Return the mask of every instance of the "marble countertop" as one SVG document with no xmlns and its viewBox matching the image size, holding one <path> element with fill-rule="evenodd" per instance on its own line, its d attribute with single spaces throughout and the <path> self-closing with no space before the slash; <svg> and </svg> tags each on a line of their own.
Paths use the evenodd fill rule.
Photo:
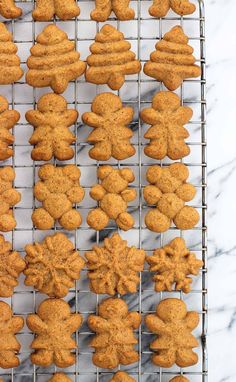
<svg viewBox="0 0 236 382">
<path fill-rule="evenodd" d="M 205 0 L 206 14 L 207 70 L 207 104 L 208 108 L 207 123 L 208 153 L 208 269 L 209 328 L 208 333 L 209 382 L 236 382 L 235 356 L 236 350 L 236 306 L 235 301 L 236 285 L 233 281 L 236 264 L 234 260 L 236 253 L 236 245 L 233 221 L 233 217 L 236 213 L 235 192 L 236 181 L 235 128 L 236 118 L 235 114 L 236 106 L 234 91 L 236 83 L 235 66 L 236 58 L 235 25 L 236 4 L 235 0 Z M 22 83 L 21 86 L 15 85 L 15 102 L 21 104 L 16 108 L 22 113 L 21 130 L 15 129 L 17 147 L 15 161 L 17 168 L 16 184 L 19 189 L 24 188 L 21 205 L 23 209 L 16 212 L 19 226 L 26 229 L 25 234 L 15 231 L 14 238 L 17 248 L 22 251 L 25 244 L 32 241 L 31 218 L 32 194 L 30 188 L 33 184 L 33 172 L 31 168 L 22 166 L 31 166 L 30 148 L 22 146 L 26 143 L 32 132 L 32 128 L 26 124 L 23 114 L 29 107 L 26 102 L 32 103 L 33 89 Z M 15 38 L 24 41 L 17 45 L 24 69 L 31 45 L 30 40 L 33 32 L 31 18 L 32 2 L 25 2 L 23 19 L 28 23 L 15 23 Z M 88 186 L 96 180 L 96 170 L 86 171 L 87 163 L 84 159 L 87 152 L 85 146 L 78 150 L 80 164 L 85 168 L 82 174 L 82 184 Z M 90 103 L 96 93 L 95 86 L 81 82 L 78 88 L 78 101 Z M 126 82 L 120 93 L 123 101 L 136 103 L 137 91 L 136 86 Z M 96 32 L 96 23 L 87 21 L 86 29 L 79 20 L 78 27 L 80 38 L 88 37 L 92 39 Z M 83 248 L 87 248 L 96 240 L 95 235 L 85 231 L 79 231 L 77 237 Z M 21 311 L 22 300 L 18 298 L 14 301 L 16 312 L 31 311 L 35 301 L 30 293 Z M 81 293 L 80 300 L 86 312 L 94 309 L 96 302 L 94 295 L 90 299 Z M 143 85 L 142 94 L 149 103 L 156 89 L 153 83 Z M 135 20 L 128 25 L 120 23 L 121 30 L 131 37 L 137 33 Z M 141 50 L 141 58 L 146 58 L 155 46 L 152 39 L 149 45 L 146 41 Z M 78 49 L 81 53 L 82 60 L 86 58 L 91 40 L 84 43 L 80 40 Z M 83 1 L 80 6 L 84 16 L 88 18 L 92 7 L 92 2 Z M 143 32 L 145 37 L 149 37 L 156 25 L 143 22 Z M 73 38 L 74 29 L 73 22 L 58 24 Z M 21 372 L 28 370 L 33 376 L 33 368 L 22 354 Z M 144 242 L 152 248 L 157 238 L 144 231 Z M 80 118 L 78 126 L 80 141 L 84 141 L 87 135 Z M 191 308 L 200 310 L 201 303 L 190 296 L 187 300 Z M 64 94 L 69 103 L 73 103 L 73 83 Z M 154 298 L 148 295 L 144 300 L 144 305 L 147 309 L 154 306 Z M 138 237 L 124 232 L 123 237 L 129 239 L 130 243 L 138 245 Z M 197 96 L 194 89 L 186 86 L 185 91 L 186 99 Z M 11 99 L 11 86 L 1 87 L 1 94 Z M 28 382 L 33 381 L 32 377 L 22 377 L 15 375 L 14 382 Z M 137 110 L 133 129 L 135 133 L 134 142 L 137 142 Z M 88 357 L 81 357 L 84 369 L 89 368 Z M 138 306 L 136 299 L 128 297 L 128 301 L 133 308 Z M 79 381 L 89 382 L 97 380 L 81 375 Z M 80 115 L 88 109 L 88 105 L 79 104 Z M 39 241 L 46 233 L 35 232 L 34 238 Z M 197 246 L 198 238 L 187 238 L 193 246 Z M 85 274 L 80 283 L 80 287 L 87 288 Z M 84 206 L 90 204 L 87 187 Z M 28 348 L 31 339 L 29 335 L 23 347 Z M 169 21 L 164 27 L 164 32 L 174 24 Z M 196 375 L 190 382 L 200 382 L 201 378 Z M 46 91 L 42 89 L 36 92 L 37 98 Z M 198 153 L 193 152 L 191 160 L 198 159 Z M 193 180 L 200 180 L 197 172 L 192 175 Z M 144 13 L 150 3 L 143 1 Z M 36 36 L 44 25 L 36 26 Z M 72 293 L 68 298 L 74 306 L 74 297 Z M 147 371 L 151 364 L 144 361 L 144 366 Z M 156 376 L 146 380 L 159 382 Z M 137 51 L 136 44 L 132 41 L 132 50 Z M 42 375 L 38 380 L 43 382 L 47 380 Z M 194 32 L 191 26 L 186 26 L 190 33 Z M 100 87 L 100 91 L 108 91 L 107 87 Z M 197 138 L 197 132 L 193 132 L 191 138 Z M 24 288 L 22 279 L 18 290 Z M 136 157 L 127 162 L 131 163 L 137 161 Z M 36 305 L 43 297 L 37 296 Z M 3 381 L 11 381 L 10 375 Z M 146 286 L 150 285 L 148 280 L 144 280 Z M 163 376 L 162 381 L 168 381 L 167 377 Z M 166 236 L 164 241 L 170 238 L 172 234 Z M 11 240 L 11 233 L 6 235 Z M 195 287 L 200 286 L 196 281 Z M 137 2 L 133 2 L 134 9 Z M 80 345 L 85 344 L 83 339 Z M 198 368 L 192 370 L 198 372 Z"/>
</svg>

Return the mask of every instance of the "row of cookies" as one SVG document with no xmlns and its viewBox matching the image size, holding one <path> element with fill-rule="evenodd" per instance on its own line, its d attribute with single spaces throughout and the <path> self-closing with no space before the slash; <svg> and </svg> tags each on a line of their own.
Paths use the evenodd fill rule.
<svg viewBox="0 0 236 382">
<path fill-rule="evenodd" d="M 75 0 L 67 0 L 66 3 L 62 0 L 36 0 L 36 7 L 32 14 L 34 20 L 41 21 L 50 21 L 55 16 L 62 20 L 69 20 L 80 15 L 80 8 Z M 130 0 L 96 0 L 95 3 L 96 8 L 91 13 L 91 19 L 100 22 L 106 21 L 113 11 L 118 20 L 130 20 L 135 18 L 135 11 L 129 7 Z M 149 9 L 150 15 L 158 18 L 166 16 L 170 8 L 179 15 L 188 15 L 194 13 L 196 8 L 195 5 L 188 0 L 153 0 L 153 4 Z M 8 19 L 16 18 L 22 16 L 22 10 L 14 4 L 14 0 L 2 0 L 0 4 L 0 15 Z"/>
<path fill-rule="evenodd" d="M 168 230 L 173 222 L 178 229 L 185 230 L 193 228 L 199 222 L 199 214 L 195 207 L 185 204 L 194 198 L 196 190 L 194 186 L 186 181 L 189 175 L 187 166 L 181 163 L 174 163 L 164 167 L 157 165 L 149 167 L 146 174 L 149 185 L 144 186 L 143 195 L 148 205 L 153 207 L 145 214 L 145 223 L 148 229 L 155 232 L 164 232 Z M 49 230 L 57 223 L 66 230 L 75 230 L 81 225 L 82 219 L 79 210 L 74 206 L 84 199 L 84 190 L 80 184 L 80 170 L 76 165 L 56 166 L 47 163 L 39 168 L 38 175 L 40 179 L 34 186 L 34 195 L 37 200 L 42 203 L 41 207 L 35 208 L 32 214 L 32 220 L 35 227 L 41 230 Z M 98 202 L 98 207 L 89 210 L 87 217 L 87 224 L 92 228 L 99 231 L 107 227 L 111 219 L 121 229 L 126 231 L 134 227 L 135 221 L 133 216 L 127 211 L 129 202 L 134 201 L 137 195 L 136 189 L 128 186 L 135 178 L 131 168 L 116 168 L 106 165 L 98 166 L 97 175 L 100 182 L 91 187 L 90 194 L 91 198 Z M 22 199 L 20 193 L 14 189 L 12 184 L 15 177 L 15 170 L 10 167 L 1 167 L 0 172 L 0 199 L 1 203 L 0 216 L 0 231 L 7 232 L 17 227 L 12 208 Z"/>
<path fill-rule="evenodd" d="M 33 87 L 45 87 L 49 86 L 57 93 L 62 93 L 66 90 L 68 83 L 85 73 L 86 81 L 95 84 L 107 84 L 111 89 L 116 90 L 120 89 L 124 83 L 126 75 L 136 74 L 140 72 L 142 67 L 134 52 L 130 51 L 131 44 L 124 39 L 124 35 L 114 27 L 107 24 L 96 34 L 95 41 L 90 47 L 91 54 L 87 58 L 86 62 L 80 60 L 80 54 L 75 49 L 75 42 L 69 40 L 67 34 L 55 25 L 46 26 L 36 39 L 36 44 L 30 49 L 31 55 L 27 61 L 28 71 L 26 75 L 26 82 Z M 176 26 L 164 35 L 163 39 L 157 42 L 156 49 L 150 56 L 150 60 L 144 64 L 144 74 L 163 82 L 169 90 L 175 90 L 180 86 L 184 79 L 189 78 L 199 77 L 201 72 L 200 67 L 195 64 L 196 60 L 192 54 L 194 49 L 188 44 L 188 38 L 184 33 L 182 27 Z M 12 36 L 3 23 L 0 23 L 0 61 L 1 65 L 0 84 L 9 84 L 19 80 L 23 75 L 23 71 L 20 66 L 20 58 L 16 55 L 17 47 L 12 41 Z"/>
<path fill-rule="evenodd" d="M 140 282 L 140 272 L 144 271 L 145 260 L 149 265 L 149 270 L 152 274 L 156 292 L 177 290 L 188 294 L 191 289 L 192 275 L 198 275 L 200 269 L 203 265 L 202 261 L 196 258 L 196 255 L 187 248 L 185 242 L 182 238 L 175 238 L 168 245 L 154 250 L 152 255 L 147 256 L 144 250 L 128 246 L 126 241 L 122 239 L 118 233 L 113 234 L 110 238 L 106 238 L 102 246 L 94 245 L 92 250 L 85 253 L 86 263 L 75 249 L 71 241 L 62 233 L 58 233 L 47 237 L 40 243 L 27 244 L 25 248 L 26 255 L 24 260 L 17 251 L 11 251 L 11 244 L 0 234 L 0 297 L 11 297 L 18 282 L 19 275 L 23 272 L 25 276 L 25 285 L 33 287 L 37 291 L 46 294 L 50 297 L 63 298 L 69 293 L 69 289 L 74 287 L 76 281 L 80 279 L 81 270 L 86 266 L 90 289 L 92 293 L 113 295 L 118 294 L 123 295 L 137 292 L 137 288 Z"/>
<path fill-rule="evenodd" d="M 120 298 L 106 298 L 99 304 L 97 314 L 90 314 L 87 320 L 87 324 L 90 330 L 96 334 L 92 336 L 89 346 L 93 348 L 92 359 L 94 365 L 100 368 L 114 369 L 121 365 L 129 365 L 139 361 L 140 356 L 136 348 L 138 341 L 134 331 L 139 329 L 142 322 L 142 315 L 136 311 L 129 311 L 127 303 Z M 155 313 L 145 314 L 144 321 L 145 325 L 149 331 L 158 337 L 149 345 L 152 352 L 152 362 L 158 367 L 170 368 L 175 364 L 180 367 L 186 367 L 194 365 L 198 362 L 198 355 L 192 350 L 200 345 L 191 332 L 199 325 L 199 314 L 194 311 L 188 311 L 184 301 L 176 298 L 167 298 L 157 304 Z M 26 319 L 27 327 L 36 335 L 31 344 L 32 352 L 30 358 L 32 363 L 43 367 L 47 367 L 53 364 L 61 368 L 66 368 L 75 364 L 78 351 L 78 345 L 72 336 L 74 332 L 78 331 L 84 319 L 80 313 L 71 313 L 69 304 L 61 299 L 47 299 L 39 304 L 36 314 L 29 314 Z M 20 363 L 17 354 L 20 349 L 20 345 L 15 336 L 23 327 L 24 319 L 18 316 L 14 316 L 10 307 L 7 303 L 0 301 L 0 323 L 1 335 L 1 348 L 0 367 L 5 368 L 17 367 Z"/>
</svg>

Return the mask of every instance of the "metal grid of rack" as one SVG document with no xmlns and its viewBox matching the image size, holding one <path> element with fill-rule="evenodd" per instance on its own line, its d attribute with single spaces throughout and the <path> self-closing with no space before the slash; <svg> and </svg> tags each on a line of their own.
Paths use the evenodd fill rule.
<svg viewBox="0 0 236 382">
<path fill-rule="evenodd" d="M 192 120 L 189 125 L 196 133 L 196 138 L 188 143 L 197 154 L 190 158 L 185 158 L 184 163 L 192 170 L 199 170 L 194 177 L 194 184 L 198 190 L 198 200 L 195 206 L 201 214 L 200 224 L 192 230 L 187 238 L 191 244 L 191 248 L 203 259 L 204 263 L 198 282 L 189 295 L 187 303 L 190 302 L 191 308 L 198 310 L 201 320 L 199 336 L 200 344 L 199 362 L 196 368 L 164 370 L 151 364 L 150 359 L 151 353 L 148 348 L 150 341 L 150 335 L 143 325 L 137 332 L 140 358 L 139 364 L 128 368 L 130 374 L 138 381 L 154 381 L 166 382 L 176 375 L 185 375 L 193 382 L 207 381 L 207 352 L 206 345 L 207 323 L 207 265 L 206 186 L 206 138 L 205 57 L 204 4 L 202 0 L 198 0 L 198 16 L 184 17 L 169 16 L 159 20 L 155 20 L 146 14 L 143 3 L 151 4 L 142 0 L 137 0 L 132 3 L 136 9 L 136 17 L 132 22 L 136 27 L 134 36 L 129 36 L 129 29 L 124 32 L 126 37 L 136 48 L 137 57 L 143 64 L 149 58 L 148 41 L 153 51 L 156 40 L 162 38 L 166 24 L 175 23 L 185 27 L 187 22 L 194 23 L 198 34 L 190 37 L 190 43 L 198 44 L 199 60 L 202 70 L 201 79 L 186 80 L 179 91 L 182 103 L 197 109 L 197 117 Z M 130 235 L 120 232 L 123 237 L 133 240 L 135 245 L 141 247 L 149 253 L 155 248 L 163 244 L 170 237 L 165 234 L 155 235 L 147 231 L 142 220 L 147 208 L 142 198 L 142 189 L 145 184 L 145 173 L 148 165 L 154 163 L 143 156 L 143 142 L 144 127 L 139 118 L 139 111 L 151 102 L 152 95 L 163 88 L 162 84 L 141 74 L 126 78 L 126 91 L 130 98 L 126 99 L 126 94 L 119 91 L 122 101 L 133 106 L 137 115 L 131 126 L 134 132 L 134 143 L 137 153 L 134 159 L 123 162 L 109 161 L 111 165 L 121 167 L 126 165 L 134 170 L 136 177 L 135 185 L 138 195 L 137 201 L 129 209 L 134 214 L 136 223 Z M 17 175 L 15 185 L 23 194 L 23 202 L 14 209 L 18 221 L 17 228 L 5 236 L 12 239 L 13 248 L 23 254 L 24 244 L 42 239 L 49 232 L 40 232 L 31 227 L 30 215 L 36 204 L 31 190 L 37 179 L 37 172 L 41 163 L 31 162 L 29 154 L 31 147 L 20 138 L 19 129 L 25 130 L 27 137 L 29 125 L 23 120 L 14 129 L 16 140 L 14 145 L 15 155 L 7 164 L 14 166 Z M 91 351 L 88 347 L 88 339 L 91 334 L 85 324 L 76 335 L 76 340 L 79 345 L 79 355 L 77 350 L 76 364 L 64 372 L 74 381 L 108 381 L 112 373 L 93 367 L 91 363 Z M 0 370 L 0 375 L 7 381 L 23 382 L 34 381 L 47 381 L 56 370 L 55 368 L 42 369 L 29 363 L 29 345 L 33 336 L 25 327 L 18 336 L 24 344 L 20 353 L 21 365 L 15 370 Z M 35 23 L 29 15 L 35 5 L 32 1 L 18 2 L 22 8 L 26 6 L 23 18 L 6 23 L 13 33 L 13 37 L 18 46 L 20 55 L 22 44 L 29 47 L 33 44 L 38 33 L 37 26 L 44 23 Z M 74 234 L 70 233 L 69 238 L 74 241 L 76 247 L 82 254 L 95 243 L 99 243 L 117 229 L 113 224 L 103 231 L 97 233 L 85 225 L 85 217 L 91 204 L 86 197 L 84 202 L 77 207 L 83 215 L 83 224 Z M 136 309 L 144 315 L 154 311 L 155 303 L 166 297 L 166 293 L 157 294 L 153 289 L 149 273 L 146 269 L 141 276 L 138 294 L 127 298 L 130 309 Z M 81 137 L 81 131 L 87 131 L 80 121 L 75 126 L 76 141 L 75 146 L 75 156 L 71 162 L 78 165 L 89 180 L 82 182 L 87 194 L 91 186 L 96 180 L 96 170 L 99 163 L 88 161 L 88 145 Z M 96 312 L 100 297 L 91 293 L 86 283 L 86 270 L 82 270 L 84 276 L 70 293 L 67 299 L 73 311 L 80 311 L 85 320 L 89 313 Z M 11 86 L 0 89 L 1 94 L 6 95 L 12 107 L 22 113 L 31 108 L 35 108 L 40 95 L 47 91 L 34 89 L 28 95 L 25 82 L 22 80 Z M 15 314 L 25 315 L 36 311 L 38 303 L 47 297 L 23 286 L 22 279 L 20 284 L 9 301 Z M 93 94 L 90 99 L 81 99 L 80 88 L 86 80 L 80 79 L 71 84 L 65 97 L 82 115 L 82 111 L 89 110 L 94 95 L 103 91 L 102 87 L 89 84 L 89 91 L 93 88 Z M 79 51 L 81 51 L 80 43 L 87 42 L 89 46 L 94 37 L 80 38 L 80 24 L 86 29 L 91 21 L 89 17 L 83 17 L 83 8 L 79 17 L 75 20 L 64 22 L 55 19 L 54 22 L 62 27 L 69 25 L 69 30 L 75 34 L 69 38 L 75 39 Z M 22 41 L 20 29 L 16 30 L 21 23 L 23 26 L 30 25 L 32 35 L 27 34 Z M 194 97 L 186 95 L 186 84 L 194 87 Z M 108 21 L 120 29 L 124 24 L 111 17 Z M 172 226 L 168 235 L 186 235 Z M 79 5 L 89 6 L 93 1 L 80 0 Z M 182 293 L 173 292 L 174 296 L 187 299 Z M 96 25 L 96 32 L 100 30 L 102 23 L 91 22 Z M 152 36 L 142 34 L 142 26 L 146 32 L 150 30 Z M 20 85 L 22 89 L 22 95 L 26 91 L 24 100 L 19 94 Z M 162 161 L 160 165 L 164 166 L 170 162 Z M 25 70 L 25 60 L 21 59 L 22 63 Z M 62 228 L 55 226 L 54 232 Z M 53 163 L 59 166 L 58 160 Z M 194 307 L 197 300 L 198 308 Z M 29 158 L 24 160 L 26 154 Z"/>
</svg>

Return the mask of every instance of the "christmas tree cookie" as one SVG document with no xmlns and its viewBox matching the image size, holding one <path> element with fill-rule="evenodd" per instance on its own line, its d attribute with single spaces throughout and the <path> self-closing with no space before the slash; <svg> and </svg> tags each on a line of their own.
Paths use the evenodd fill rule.
<svg viewBox="0 0 236 382">
<path fill-rule="evenodd" d="M 97 85 L 102 84 L 107 84 L 112 90 L 119 90 L 125 81 L 125 75 L 140 73 L 141 67 L 141 63 L 137 60 L 134 52 L 130 51 L 131 45 L 128 41 L 124 40 L 124 36 L 123 33 L 119 31 L 111 25 L 104 25 L 95 38 L 95 42 L 90 47 L 91 54 L 87 59 L 87 63 L 89 67 L 86 72 L 86 80 Z"/>
<path fill-rule="evenodd" d="M 12 35 L 7 29 L 3 23 L 0 23 L 0 85 L 4 85 L 13 83 L 19 80 L 23 75 L 23 71 L 20 66 L 20 58 L 16 55 L 17 47 L 13 41 Z"/>
<path fill-rule="evenodd" d="M 192 55 L 193 49 L 188 43 L 188 37 L 184 34 L 183 30 L 180 26 L 176 26 L 164 35 L 163 39 L 157 42 L 155 51 L 151 53 L 149 61 L 144 66 L 144 73 L 148 76 L 152 77 L 159 81 L 162 81 L 169 90 L 175 90 L 181 85 L 184 79 L 200 77 L 201 71 L 200 67 L 195 64 L 196 58 Z"/>
<path fill-rule="evenodd" d="M 26 80 L 29 85 L 36 87 L 44 87 L 49 86 L 53 89 L 55 93 L 63 93 L 67 88 L 69 81 L 74 80 L 84 73 L 86 66 L 84 62 L 80 60 L 80 56 L 79 52 L 75 51 L 75 45 L 74 41 L 69 41 L 66 33 L 58 28 L 56 25 L 49 25 L 40 33 L 36 39 L 36 44 L 31 49 L 31 56 L 28 58 L 27 63 L 29 70 L 26 75 Z"/>
</svg>

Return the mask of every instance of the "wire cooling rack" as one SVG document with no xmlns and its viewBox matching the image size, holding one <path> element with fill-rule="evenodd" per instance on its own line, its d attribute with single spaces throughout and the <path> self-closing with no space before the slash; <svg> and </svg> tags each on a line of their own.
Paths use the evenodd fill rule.
<svg viewBox="0 0 236 382">
<path fill-rule="evenodd" d="M 193 109 L 194 115 L 187 127 L 190 133 L 191 154 L 183 161 L 190 169 L 190 181 L 197 187 L 197 195 L 193 204 L 199 211 L 201 218 L 198 226 L 191 230 L 182 232 L 173 227 L 166 233 L 159 235 L 148 231 L 144 224 L 144 216 L 147 211 L 147 207 L 142 197 L 142 189 L 145 185 L 145 175 L 148 165 L 158 163 L 143 155 L 143 149 L 146 142 L 143 137 L 147 127 L 139 120 L 139 113 L 142 108 L 149 106 L 153 95 L 163 89 L 163 85 L 141 73 L 134 76 L 127 76 L 126 81 L 119 93 L 124 104 L 130 104 L 135 110 L 135 117 L 131 127 L 134 133 L 133 142 L 137 152 L 135 156 L 125 161 L 108 161 L 114 166 L 129 166 L 134 171 L 136 178 L 134 185 L 138 194 L 137 200 L 129 208 L 135 219 L 135 226 L 131 231 L 120 233 L 129 243 L 143 248 L 149 255 L 156 248 L 167 243 L 171 239 L 180 235 L 185 238 L 187 244 L 204 262 L 204 266 L 199 277 L 194 281 L 192 292 L 187 295 L 178 292 L 168 293 L 154 293 L 150 272 L 145 269 L 141 276 L 138 293 L 123 297 L 129 305 L 129 309 L 137 310 L 143 315 L 155 311 L 155 306 L 161 299 L 174 296 L 183 299 L 187 304 L 189 310 L 197 310 L 200 315 L 200 324 L 196 333 L 199 340 L 199 361 L 196 366 L 184 369 L 174 367 L 170 369 L 159 368 L 151 363 L 149 345 L 153 337 L 143 325 L 136 333 L 139 340 L 138 348 L 140 356 L 140 363 L 121 368 L 128 371 L 137 381 L 150 382 L 154 381 L 167 382 L 175 375 L 185 375 L 192 382 L 207 381 L 207 352 L 206 345 L 207 323 L 207 276 L 206 175 L 206 136 L 205 57 L 204 4 L 202 0 L 198 0 L 196 12 L 190 17 L 179 17 L 170 12 L 167 17 L 159 20 L 150 17 L 148 11 L 151 1 L 137 0 L 130 3 L 136 12 L 136 18 L 128 22 L 118 22 L 112 17 L 106 22 L 116 26 L 124 33 L 143 65 L 153 50 L 157 40 L 174 25 L 182 25 L 186 34 L 190 37 L 190 43 L 195 49 L 195 53 L 202 70 L 201 79 L 186 80 L 178 91 L 182 102 Z M 14 166 L 16 173 L 15 187 L 22 193 L 22 201 L 14 209 L 18 227 L 11 233 L 5 235 L 6 239 L 11 240 L 14 249 L 24 255 L 25 244 L 41 240 L 53 231 L 39 231 L 32 228 L 31 215 L 37 203 L 33 197 L 32 188 L 37 180 L 38 167 L 43 163 L 32 161 L 30 157 L 31 146 L 27 143 L 33 129 L 27 123 L 24 117 L 26 111 L 35 107 L 40 96 L 51 89 L 33 89 L 27 85 L 24 79 L 11 86 L 0 86 L 0 94 L 7 98 L 11 106 L 21 112 L 21 120 L 14 129 L 15 141 L 14 145 L 15 157 L 1 164 Z M 72 311 L 79 311 L 84 317 L 84 324 L 76 334 L 76 340 L 79 346 L 79 355 L 77 350 L 76 365 L 63 371 L 74 381 L 95 382 L 110 380 L 113 372 L 96 368 L 91 361 L 92 350 L 88 345 L 92 335 L 86 324 L 88 314 L 96 312 L 98 304 L 104 296 L 97 296 L 89 291 L 85 268 L 80 279 L 66 298 L 70 305 Z M 96 174 L 98 163 L 90 159 L 88 155 L 89 145 L 85 142 L 89 132 L 89 127 L 82 125 L 80 117 L 74 129 L 76 135 L 75 156 L 70 163 L 75 163 L 81 167 L 82 176 L 81 182 L 86 192 L 85 200 L 77 207 L 83 216 L 82 226 L 75 232 L 67 234 L 82 255 L 96 243 L 101 243 L 105 237 L 117 230 L 112 224 L 98 234 L 86 225 L 86 216 L 90 208 L 96 206 L 89 196 L 89 189 L 97 181 Z M 90 20 L 89 14 L 94 6 L 94 1 L 79 0 L 81 15 L 75 20 L 62 22 L 56 19 L 52 21 L 68 33 L 70 39 L 74 40 L 83 60 L 87 58 L 91 44 L 96 33 L 104 25 Z M 17 369 L 6 370 L 0 369 L 0 376 L 6 381 L 39 382 L 48 381 L 57 368 L 42 368 L 32 365 L 29 359 L 31 342 L 34 336 L 25 326 L 18 337 L 22 345 L 20 353 L 21 364 Z M 22 67 L 26 72 L 26 60 L 29 55 L 29 49 L 35 41 L 37 35 L 47 23 L 33 21 L 31 13 L 34 6 L 33 1 L 19 2 L 19 6 L 23 9 L 23 15 L 20 19 L 6 22 L 8 29 L 12 31 L 14 40 L 18 46 Z M 90 110 L 91 103 L 95 95 L 109 89 L 105 86 L 96 86 L 85 82 L 84 78 L 71 83 L 63 95 L 68 101 L 68 107 L 75 107 L 81 114 Z M 26 317 L 28 313 L 36 312 L 38 304 L 47 297 L 24 286 L 22 277 L 11 299 L 5 299 L 12 307 L 14 313 Z M 171 162 L 165 159 L 160 164 L 164 166 Z M 54 231 L 61 230 L 61 227 L 55 226 Z"/>
</svg>

